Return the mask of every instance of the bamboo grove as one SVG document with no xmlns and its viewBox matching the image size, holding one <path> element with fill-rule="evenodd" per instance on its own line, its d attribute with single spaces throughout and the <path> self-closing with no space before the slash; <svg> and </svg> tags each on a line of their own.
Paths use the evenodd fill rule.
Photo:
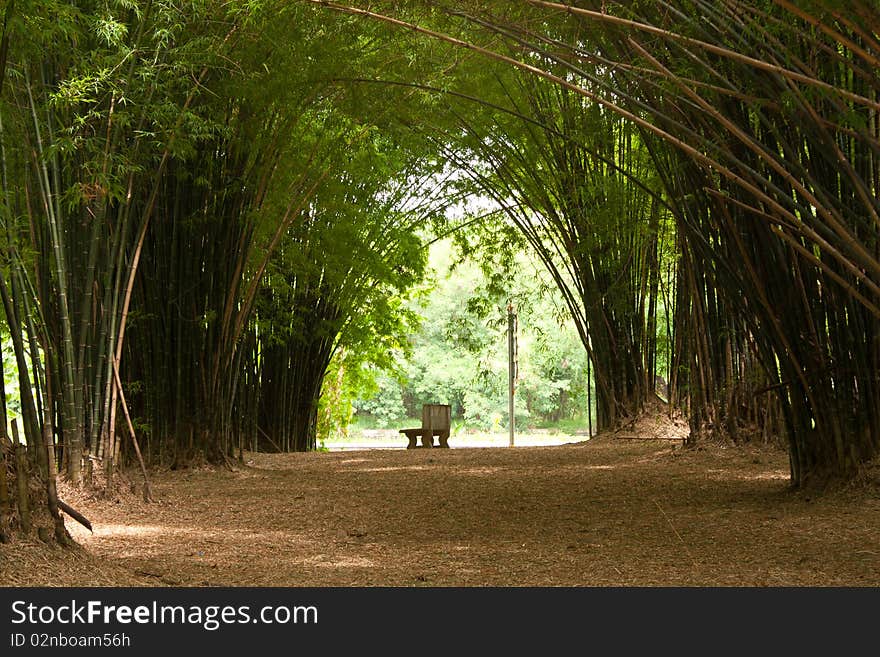
<svg viewBox="0 0 880 657">
<path fill-rule="evenodd" d="M 220 461 L 244 446 L 315 448 L 315 412 L 327 363 L 344 337 L 363 340 L 377 322 L 388 328 L 376 343 L 402 335 L 408 318 L 399 297 L 422 275 L 423 257 L 413 242 L 416 228 L 430 216 L 430 208 L 404 213 L 406 184 L 422 179 L 435 167 L 346 112 L 344 91 L 329 84 L 340 49 L 359 47 L 345 23 L 322 30 L 312 11 L 292 8 L 281 22 L 274 10 L 210 3 L 18 3 L 6 5 L 2 121 L 4 266 L 0 290 L 17 362 L 8 365 L 20 376 L 22 441 L 33 466 L 45 480 L 56 463 L 72 483 L 109 484 L 121 459 L 181 461 L 201 457 Z M 356 313 L 359 304 L 370 303 L 376 313 Z M 4 453 L 14 449 L 4 436 Z"/>
<path fill-rule="evenodd" d="M 556 88 L 556 92 L 525 94 L 529 102 L 505 106 L 506 111 L 537 127 L 523 143 L 482 131 L 477 149 L 489 164 L 472 167 L 482 188 L 494 194 L 548 263 L 566 294 L 599 378 L 600 422 L 638 411 L 642 370 L 650 377 L 651 351 L 639 353 L 640 333 L 657 319 L 646 312 L 663 286 L 672 287 L 674 338 L 668 357 L 673 393 L 688 410 L 693 439 L 719 432 L 737 437 L 741 425 L 783 434 L 790 448 L 792 481 L 797 485 L 851 474 L 880 447 L 878 361 L 878 133 L 878 8 L 873 2 L 789 2 L 557 3 L 534 0 L 524 3 L 424 3 L 447 20 L 433 25 L 401 13 L 398 7 L 317 4 L 425 36 Z M 619 249 L 595 241 L 609 206 L 615 206 L 617 241 L 631 239 L 626 264 L 614 280 L 642 286 L 629 302 L 600 281 L 620 267 Z M 661 280 L 653 245 L 667 219 L 674 226 L 676 249 L 673 279 Z M 614 372 L 616 391 L 602 382 L 605 358 L 630 371 Z M 642 189 L 612 201 L 618 175 Z M 616 328 L 611 303 L 630 320 Z M 598 195 L 586 169 L 604 176 Z M 510 96 L 510 84 L 500 79 L 494 85 Z M 476 160 L 468 153 L 459 160 L 462 167 Z M 626 142 L 629 154 L 614 154 Z M 600 322 L 589 316 L 601 307 Z"/>
<path fill-rule="evenodd" d="M 50 488 L 56 469 L 74 484 L 112 478 L 123 460 L 176 463 L 202 457 L 221 462 L 247 449 L 315 449 L 319 402 L 331 362 L 386 364 L 415 322 L 403 302 L 425 274 L 425 241 L 450 229 L 443 210 L 468 194 L 493 200 L 502 225 L 470 221 L 462 231 L 489 245 L 510 225 L 548 268 L 577 327 L 595 377 L 599 427 L 610 430 L 639 415 L 653 397 L 655 376 L 669 380 L 669 405 L 688 414 L 692 442 L 720 434 L 739 440 L 779 437 L 789 445 L 793 485 L 850 476 L 880 448 L 880 10 L 871 0 L 600 2 L 333 3 L 315 0 L 281 3 L 195 1 L 27 2 L 6 0 L 0 53 L 0 154 L 2 173 L 0 294 L 15 361 L 2 364 L 19 378 L 20 409 L 2 403 L 0 489 L 6 507 L 19 454 Z"/>
</svg>

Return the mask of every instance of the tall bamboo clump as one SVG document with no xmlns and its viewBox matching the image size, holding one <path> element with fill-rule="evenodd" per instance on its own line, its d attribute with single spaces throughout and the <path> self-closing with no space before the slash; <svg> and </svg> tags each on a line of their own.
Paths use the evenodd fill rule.
<svg viewBox="0 0 880 657">
<path fill-rule="evenodd" d="M 374 144 L 370 132 L 305 93 L 306 104 L 273 105 L 273 121 L 253 122 L 254 107 L 243 97 L 230 104 L 224 135 L 199 147 L 184 166 L 169 166 L 167 188 L 160 197 L 152 230 L 144 244 L 142 274 L 136 287 L 125 361 L 130 402 L 145 439 L 148 459 L 182 465 L 198 457 L 220 462 L 245 448 L 283 451 L 315 449 L 318 404 L 327 367 L 340 344 L 348 340 L 364 340 L 378 322 L 394 323 L 394 312 L 382 309 L 390 303 L 383 295 L 395 297 L 419 277 L 423 256 L 413 243 L 412 230 L 426 219 L 399 211 L 407 196 L 408 185 L 390 186 L 389 176 L 416 174 L 419 170 L 388 144 Z"/>
<path fill-rule="evenodd" d="M 18 420 L 9 418 L 5 388 L 0 385 L 0 481 L 0 543 L 7 543 L 17 537 L 28 538 L 33 532 L 43 542 L 54 542 L 65 547 L 71 543 L 60 512 L 61 506 L 88 526 L 88 521 L 77 512 L 59 500 L 56 482 L 57 476 L 51 420 L 46 418 L 43 425 L 46 430 L 40 442 L 24 442 L 19 434 Z M 5 381 L 4 364 L 0 357 L 0 377 Z"/>
<path fill-rule="evenodd" d="M 229 452 L 235 392 L 239 377 L 241 336 L 253 307 L 259 279 L 281 236 L 303 207 L 319 173 L 307 168 L 282 187 L 288 208 L 270 216 L 270 225 L 261 227 L 268 236 L 261 244 L 257 238 L 261 206 L 270 190 L 279 185 L 273 178 L 283 154 L 279 143 L 296 122 L 289 117 L 302 109 L 293 103 L 285 117 L 270 100 L 265 121 L 254 121 L 254 104 L 242 96 L 230 96 L 212 108 L 213 128 L 184 158 L 171 160 L 155 205 L 154 220 L 144 242 L 140 272 L 133 291 L 131 323 L 126 345 L 124 377 L 133 413 L 144 436 L 147 458 L 170 463 L 186 463 L 197 457 L 217 461 Z M 283 166 L 290 170 L 294 165 L 288 158 Z"/>
<path fill-rule="evenodd" d="M 729 3 L 679 2 L 664 13 L 606 2 L 602 12 L 532 1 L 549 12 L 568 11 L 574 20 L 601 26 L 591 44 L 566 44 L 569 61 L 602 59 L 615 75 L 605 80 L 606 93 L 592 97 L 640 126 L 648 137 L 676 155 L 657 165 L 664 176 L 692 271 L 708 281 L 734 317 L 726 323 L 749 340 L 770 382 L 764 391 L 777 395 L 790 447 L 792 479 L 797 486 L 851 473 L 880 448 L 880 406 L 878 332 L 880 318 L 878 188 L 878 43 L 873 33 L 860 26 L 878 24 L 878 10 L 872 3 L 851 2 L 843 13 L 829 3 L 817 3 L 809 11 L 782 0 L 772 3 Z M 694 303 L 702 306 L 711 298 L 701 294 Z M 699 281 L 690 294 L 700 295 Z"/>
<path fill-rule="evenodd" d="M 8 56 L 11 83 L 4 92 L 2 109 L 4 160 L 15 163 L 4 178 L 4 214 L 8 279 L 0 284 L 25 398 L 34 383 L 35 399 L 23 399 L 23 420 L 28 443 L 50 437 L 60 468 L 75 485 L 90 477 L 92 462 L 101 462 L 110 477 L 119 446 L 115 431 L 117 403 L 123 400 L 117 380 L 131 298 L 142 248 L 170 159 L 186 154 L 186 144 L 203 126 L 191 107 L 218 55 L 230 46 L 234 25 L 200 20 L 214 14 L 208 6 L 195 7 L 183 22 L 175 9 L 150 2 L 134 11 L 131 7 L 48 2 L 12 16 L 8 26 L 17 36 Z M 22 341 L 27 339 L 31 362 L 24 359 Z M 189 48 L 197 40 L 201 48 Z"/>
<path fill-rule="evenodd" d="M 355 160 L 355 166 L 372 166 L 371 159 L 378 155 L 388 167 L 384 174 L 368 178 L 338 171 L 316 195 L 307 214 L 290 229 L 263 283 L 245 341 L 251 348 L 244 354 L 242 376 L 236 403 L 236 417 L 251 420 L 242 424 L 238 444 L 271 451 L 302 451 L 316 449 L 319 405 L 329 365 L 342 346 L 373 352 L 397 350 L 412 318 L 401 304 L 401 299 L 423 275 L 426 254 L 415 232 L 428 221 L 433 208 L 406 211 L 413 181 L 426 174 L 424 164 L 371 140 L 360 140 L 339 156 Z"/>
<path fill-rule="evenodd" d="M 16 420 L 9 421 L 5 384 L 7 365 L 0 354 L 0 423 L 0 543 L 7 543 L 15 533 L 26 536 L 33 530 L 35 511 L 40 514 L 34 503 L 46 499 L 46 504 L 38 507 L 49 511 L 57 543 L 67 545 L 69 538 L 59 511 L 51 418 L 45 414 L 43 428 L 38 431 L 36 407 L 30 385 L 29 364 L 25 356 L 24 333 L 18 322 L 19 313 L 28 313 L 25 297 L 21 293 L 21 282 L 26 278 L 23 262 L 17 249 L 14 224 L 21 196 L 14 195 L 10 175 L 10 166 L 15 171 L 25 163 L 20 153 L 7 153 L 7 135 L 2 118 L 6 107 L 2 103 L 2 93 L 6 85 L 10 36 L 10 20 L 13 14 L 13 6 L 10 2 L 3 15 L 3 30 L 0 39 L 0 175 L 0 192 L 0 218 L 3 230 L 1 240 L 6 243 L 0 263 L 0 290 L 7 327 L 11 335 L 22 389 L 21 402 L 25 420 L 26 442 L 21 441 Z M 38 372 L 33 323 L 28 321 L 33 372 Z M 41 525 L 36 532 L 42 540 L 50 541 L 48 529 Z M 41 479 L 45 486 L 38 486 Z"/>
<path fill-rule="evenodd" d="M 680 16 L 671 24 L 657 24 L 665 46 L 646 49 L 639 34 L 618 35 L 620 52 L 645 67 L 632 81 L 644 89 L 649 70 L 659 88 L 640 95 L 657 127 L 690 143 L 698 152 L 684 154 L 698 165 L 673 189 L 680 200 L 698 194 L 709 211 L 699 224 L 690 212 L 681 212 L 680 228 L 696 269 L 705 271 L 728 305 L 744 323 L 771 382 L 767 390 L 777 394 L 790 444 L 792 476 L 795 485 L 851 473 L 880 449 L 880 320 L 878 186 L 878 58 L 880 44 L 858 25 L 877 23 L 876 7 L 856 1 L 846 16 L 821 7 L 812 15 L 783 1 L 771 7 L 735 2 L 722 8 L 694 2 L 695 19 Z M 691 63 L 686 73 L 680 68 L 685 55 Z"/>
</svg>

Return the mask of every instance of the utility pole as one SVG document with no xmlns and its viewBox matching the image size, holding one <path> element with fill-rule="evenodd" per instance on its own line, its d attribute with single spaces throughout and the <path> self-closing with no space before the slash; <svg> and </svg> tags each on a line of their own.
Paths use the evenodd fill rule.
<svg viewBox="0 0 880 657">
<path fill-rule="evenodd" d="M 517 372 L 517 359 L 516 330 L 517 318 L 511 301 L 507 306 L 508 314 L 508 345 L 509 367 L 509 446 L 514 447 L 515 425 L 515 388 Z"/>
</svg>

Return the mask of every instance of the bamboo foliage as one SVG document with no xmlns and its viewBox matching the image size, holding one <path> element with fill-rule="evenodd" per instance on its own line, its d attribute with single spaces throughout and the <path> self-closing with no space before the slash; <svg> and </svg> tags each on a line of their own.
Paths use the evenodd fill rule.
<svg viewBox="0 0 880 657">
<path fill-rule="evenodd" d="M 37 389 L 36 403 L 24 399 L 25 433 L 40 455 L 44 453 L 43 429 L 50 427 L 65 474 L 74 484 L 89 476 L 93 458 L 103 461 L 108 478 L 112 476 L 118 445 L 115 436 L 117 392 L 112 375 L 124 338 L 131 289 L 139 267 L 139 255 L 169 159 L 185 154 L 188 136 L 208 128 L 192 107 L 222 53 L 235 47 L 236 24 L 200 23 L 200 16 L 213 14 L 210 3 L 196 3 L 185 23 L 171 8 L 148 2 L 133 11 L 119 5 L 101 10 L 88 4 L 73 8 L 57 3 L 25 8 L 13 16 L 9 29 L 43 38 L 45 42 L 18 40 L 27 45 L 11 51 L 8 64 L 12 75 L 3 112 L 22 144 L 11 155 L 18 168 L 15 188 L 4 181 L 6 230 L 12 286 L 0 282 L 17 356 L 23 394 L 30 395 L 29 369 Z M 26 364 L 18 338 L 27 327 L 32 339 L 31 357 L 37 358 L 34 341 L 40 345 L 47 366 Z M 201 40 L 206 46 L 193 58 L 190 45 Z M 54 385 L 55 396 L 39 395 Z"/>
<path fill-rule="evenodd" d="M 420 170 L 400 161 L 389 143 L 378 140 L 370 123 L 346 119 L 344 90 L 320 78 L 302 64 L 306 42 L 255 65 L 261 70 L 284 69 L 289 77 L 270 76 L 265 83 L 277 85 L 271 94 L 250 78 L 228 81 L 214 101 L 205 99 L 216 128 L 209 137 L 195 144 L 185 160 L 171 159 L 155 201 L 154 220 L 144 239 L 140 272 L 134 290 L 122 373 L 132 416 L 144 436 L 144 457 L 177 465 L 204 457 L 221 462 L 258 440 L 272 449 L 310 449 L 315 447 L 315 414 L 325 371 L 343 335 L 355 321 L 358 303 L 378 294 L 377 280 L 387 280 L 391 257 L 398 267 L 397 277 L 412 281 L 419 255 L 410 264 L 392 245 L 409 236 L 418 221 L 395 210 L 407 187 L 387 188 L 390 176 Z M 345 32 L 339 42 L 357 45 Z M 380 113 L 392 104 L 381 102 L 376 111 Z"/>
<path fill-rule="evenodd" d="M 303 133 L 264 167 L 243 166 L 232 170 L 216 169 L 219 177 L 194 186 L 183 171 L 179 186 L 190 191 L 167 196 L 169 202 L 144 251 L 144 273 L 136 302 L 141 309 L 132 324 L 129 376 L 145 392 L 132 398 L 137 414 L 147 420 L 152 439 L 151 458 L 183 463 L 201 454 L 222 460 L 245 446 L 287 451 L 313 449 L 316 445 L 316 414 L 325 372 L 334 353 L 347 334 L 364 330 L 364 317 L 371 316 L 358 308 L 370 298 L 382 305 L 381 292 L 415 279 L 422 257 L 411 236 L 413 217 L 395 209 L 404 197 L 405 186 L 388 190 L 386 174 L 356 179 L 337 173 L 337 163 L 372 152 L 372 140 L 359 128 L 339 128 L 313 117 L 301 120 Z M 265 183 L 240 186 L 225 178 L 235 171 L 276 172 Z M 265 194 L 255 199 L 232 190 L 266 188 Z M 161 293 L 169 302 L 166 311 L 153 300 Z M 202 175 L 214 169 L 207 158 Z M 188 363 L 206 363 L 211 367 L 186 367 Z M 311 154 L 297 164 L 298 153 Z"/>
<path fill-rule="evenodd" d="M 418 225 L 428 221 L 432 208 L 425 208 L 416 216 L 401 207 L 408 202 L 409 184 L 421 167 L 409 162 L 404 169 L 395 172 L 401 181 L 337 179 L 332 187 L 317 195 L 308 215 L 291 230 L 274 269 L 265 279 L 253 325 L 253 348 L 247 368 L 254 373 L 255 393 L 243 392 L 242 404 L 254 404 L 257 446 L 280 450 L 307 450 L 316 448 L 319 401 L 329 364 L 342 345 L 355 345 L 366 339 L 392 341 L 385 348 L 400 347 L 393 342 L 411 319 L 395 300 L 423 275 L 425 253 L 412 231 Z M 361 157 L 372 150 L 370 143 L 360 145 Z"/>
</svg>

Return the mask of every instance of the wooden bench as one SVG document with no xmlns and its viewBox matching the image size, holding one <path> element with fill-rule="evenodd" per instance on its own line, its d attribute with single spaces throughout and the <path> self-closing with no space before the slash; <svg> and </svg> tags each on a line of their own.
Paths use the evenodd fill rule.
<svg viewBox="0 0 880 657">
<path fill-rule="evenodd" d="M 410 429 L 401 429 L 399 432 L 407 436 L 408 440 L 407 450 L 418 447 L 429 448 L 434 447 L 434 436 L 438 437 L 438 447 L 447 449 L 451 426 L 451 409 L 449 405 L 427 404 L 422 407 L 422 427 Z M 416 443 L 421 436 L 421 446 Z"/>
</svg>

